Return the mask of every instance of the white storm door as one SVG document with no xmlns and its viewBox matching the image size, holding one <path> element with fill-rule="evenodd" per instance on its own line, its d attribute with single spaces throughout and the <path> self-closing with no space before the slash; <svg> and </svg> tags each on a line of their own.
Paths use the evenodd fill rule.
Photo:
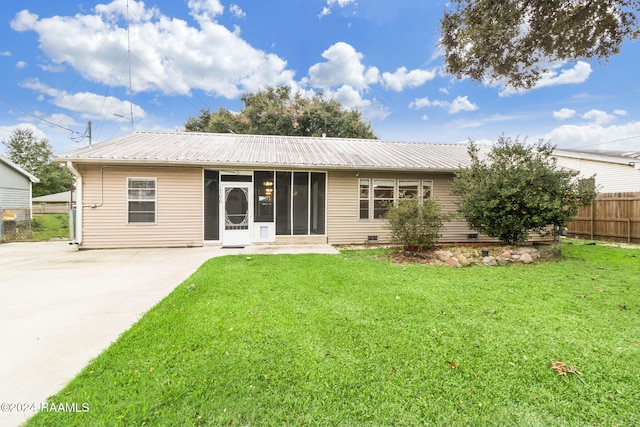
<svg viewBox="0 0 640 427">
<path fill-rule="evenodd" d="M 234 182 L 222 183 L 222 212 L 221 219 L 222 241 L 222 246 L 243 246 L 251 244 L 251 209 L 252 205 L 251 200 L 251 185 L 247 183 Z"/>
</svg>

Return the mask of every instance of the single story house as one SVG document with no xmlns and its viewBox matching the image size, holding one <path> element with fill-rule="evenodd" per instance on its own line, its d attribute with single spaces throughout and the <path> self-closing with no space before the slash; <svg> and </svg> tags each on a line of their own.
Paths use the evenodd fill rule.
<svg viewBox="0 0 640 427">
<path fill-rule="evenodd" d="M 554 151 L 554 156 L 557 160 L 558 165 L 578 171 L 580 176 L 586 178 L 595 175 L 595 184 L 600 193 L 640 192 L 640 153 L 636 152 L 612 151 L 601 151 L 565 150 L 559 149 Z"/>
<path fill-rule="evenodd" d="M 39 179 L 6 158 L 0 155 L 0 211 L 2 211 L 3 220 L 21 220 L 31 215 L 32 199 L 32 184 L 39 182 Z"/>
<path fill-rule="evenodd" d="M 395 142 L 376 140 L 200 133 L 136 132 L 131 134 L 88 146 L 60 156 L 56 160 L 66 163 L 76 176 L 77 206 L 77 244 L 82 248 L 201 246 L 209 243 L 232 247 L 267 243 L 276 244 L 299 243 L 355 244 L 388 242 L 390 236 L 383 217 L 389 202 L 408 195 L 420 198 L 435 197 L 448 212 L 456 209 L 455 198 L 449 193 L 454 173 L 470 164 L 466 145 Z M 487 240 L 469 228 L 465 221 L 446 223 L 441 242 L 475 242 Z"/>
</svg>

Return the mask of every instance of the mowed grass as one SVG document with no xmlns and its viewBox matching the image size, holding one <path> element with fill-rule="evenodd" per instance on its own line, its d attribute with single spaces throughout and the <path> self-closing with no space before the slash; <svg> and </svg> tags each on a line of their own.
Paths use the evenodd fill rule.
<svg viewBox="0 0 640 427">
<path fill-rule="evenodd" d="M 563 259 L 528 266 L 451 268 L 434 266 L 392 264 L 380 251 L 347 251 L 337 255 L 293 255 L 233 256 L 211 259 L 131 328 L 50 401 L 54 403 L 89 403 L 87 413 L 40 412 L 28 422 L 27 426 L 143 426 L 197 425 L 312 426 L 508 425 L 529 426 L 632 426 L 640 424 L 640 250 L 576 244 L 562 246 Z M 556 359 L 575 366 L 579 374 L 560 375 L 550 367 Z"/>
<path fill-rule="evenodd" d="M 42 241 L 47 241 L 53 239 L 57 239 L 64 238 L 69 239 L 69 214 L 36 214 L 33 216 L 32 229 L 32 238 L 27 240 Z"/>
</svg>

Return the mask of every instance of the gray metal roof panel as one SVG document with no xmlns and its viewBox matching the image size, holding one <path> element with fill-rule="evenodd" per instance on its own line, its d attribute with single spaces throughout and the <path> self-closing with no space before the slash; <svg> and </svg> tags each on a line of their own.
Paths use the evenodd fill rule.
<svg viewBox="0 0 640 427">
<path fill-rule="evenodd" d="M 117 163 L 117 162 L 225 165 L 319 167 L 327 168 L 440 170 L 457 170 L 470 164 L 466 144 L 442 144 L 337 138 L 322 138 L 202 133 L 137 132 L 86 147 L 58 156 L 58 160 L 63 161 Z"/>
</svg>

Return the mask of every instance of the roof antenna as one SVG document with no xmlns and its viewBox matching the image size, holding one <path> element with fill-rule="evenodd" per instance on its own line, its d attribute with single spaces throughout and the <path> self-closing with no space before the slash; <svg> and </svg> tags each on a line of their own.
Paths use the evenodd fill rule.
<svg viewBox="0 0 640 427">
<path fill-rule="evenodd" d="M 131 49 L 130 36 L 129 13 L 129 0 L 127 0 L 126 7 L 127 7 L 126 11 L 127 33 L 128 55 L 128 63 L 129 85 L 130 111 L 130 115 L 131 127 L 133 133 L 135 131 L 134 126 L 133 108 L 132 96 L 132 84 L 131 61 Z"/>
</svg>

